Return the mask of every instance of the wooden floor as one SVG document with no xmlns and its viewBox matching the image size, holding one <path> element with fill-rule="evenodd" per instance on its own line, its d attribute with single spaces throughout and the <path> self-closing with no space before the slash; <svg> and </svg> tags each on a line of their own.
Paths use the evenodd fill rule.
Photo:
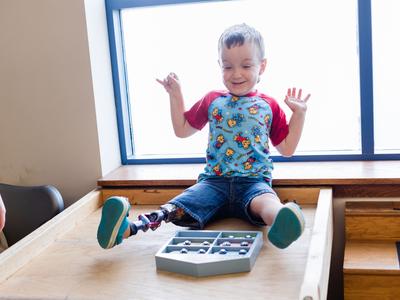
<svg viewBox="0 0 400 300">
<path fill-rule="evenodd" d="M 266 240 L 251 272 L 215 276 L 203 278 L 197 278 L 156 270 L 154 255 L 179 228 L 170 223 L 164 224 L 156 231 L 144 233 L 140 232 L 113 249 L 103 250 L 97 245 L 96 232 L 100 217 L 100 209 L 96 210 L 71 230 L 63 234 L 41 253 L 34 258 L 22 268 L 0 284 L 0 298 L 21 299 L 154 299 L 232 299 L 297 299 L 303 278 L 310 240 L 311 230 L 314 221 L 315 207 L 305 206 L 303 210 L 306 218 L 306 230 L 300 239 L 287 249 L 281 250 L 274 247 Z M 209 225 L 208 230 L 261 230 L 237 219 L 229 219 Z M 157 208 L 155 206 L 141 206 L 132 209 L 130 218 L 136 219 L 138 214 Z"/>
</svg>

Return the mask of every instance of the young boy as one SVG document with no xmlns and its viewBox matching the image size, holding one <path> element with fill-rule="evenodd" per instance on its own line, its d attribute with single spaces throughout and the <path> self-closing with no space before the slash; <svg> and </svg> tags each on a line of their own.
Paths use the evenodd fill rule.
<svg viewBox="0 0 400 300">
<path fill-rule="evenodd" d="M 171 116 L 175 134 L 179 137 L 188 137 L 204 127 L 208 122 L 210 131 L 207 152 L 207 162 L 204 172 L 200 174 L 197 183 L 161 207 L 159 211 L 140 216 L 140 222 L 129 222 L 127 216 L 130 206 L 126 199 L 121 197 L 112 197 L 105 202 L 98 230 L 98 241 L 102 248 L 110 248 L 118 244 L 141 229 L 145 232 L 148 228 L 155 229 L 160 225 L 161 221 L 172 222 L 177 225 L 201 229 L 210 221 L 217 218 L 232 217 L 242 218 L 256 225 L 271 225 L 268 235 L 270 242 L 277 247 L 283 249 L 299 238 L 304 229 L 305 223 L 301 209 L 294 203 L 282 204 L 271 186 L 272 181 L 271 172 L 273 167 L 269 149 L 269 140 L 283 156 L 292 156 L 300 139 L 305 117 L 309 95 L 302 100 L 302 90 L 289 89 L 285 98 L 285 102 L 293 112 L 288 124 L 285 114 L 274 99 L 259 92 L 255 88 L 266 67 L 263 39 L 259 32 L 244 23 L 228 28 L 221 36 L 219 42 L 219 62 L 226 91 L 211 91 L 186 111 L 178 77 L 172 72 L 163 80 L 156 80 L 165 88 L 170 98 Z"/>
</svg>

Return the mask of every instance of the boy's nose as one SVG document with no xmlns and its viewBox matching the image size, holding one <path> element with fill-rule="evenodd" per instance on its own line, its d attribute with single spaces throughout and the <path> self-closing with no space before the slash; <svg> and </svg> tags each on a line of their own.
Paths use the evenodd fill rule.
<svg viewBox="0 0 400 300">
<path fill-rule="evenodd" d="M 241 72 L 239 68 L 235 68 L 233 71 L 233 78 L 240 78 L 241 76 Z"/>
</svg>

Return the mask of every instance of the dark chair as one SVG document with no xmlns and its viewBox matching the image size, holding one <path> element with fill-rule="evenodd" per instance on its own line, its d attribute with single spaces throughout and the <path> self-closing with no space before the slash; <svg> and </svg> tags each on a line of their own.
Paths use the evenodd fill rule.
<svg viewBox="0 0 400 300">
<path fill-rule="evenodd" d="M 0 183 L 0 194 L 4 202 L 6 209 L 6 223 L 3 231 L 6 237 L 8 245 L 12 245 L 36 229 L 59 213 L 64 209 L 64 203 L 61 194 L 55 187 L 50 185 L 36 186 L 19 186 L 4 184 Z"/>
</svg>

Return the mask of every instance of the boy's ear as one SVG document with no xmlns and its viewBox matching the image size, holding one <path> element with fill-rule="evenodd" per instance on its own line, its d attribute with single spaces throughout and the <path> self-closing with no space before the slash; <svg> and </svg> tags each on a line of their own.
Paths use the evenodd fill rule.
<svg viewBox="0 0 400 300">
<path fill-rule="evenodd" d="M 266 68 L 267 62 L 268 61 L 264 58 L 261 62 L 260 67 L 259 75 L 263 74 Z"/>
</svg>

